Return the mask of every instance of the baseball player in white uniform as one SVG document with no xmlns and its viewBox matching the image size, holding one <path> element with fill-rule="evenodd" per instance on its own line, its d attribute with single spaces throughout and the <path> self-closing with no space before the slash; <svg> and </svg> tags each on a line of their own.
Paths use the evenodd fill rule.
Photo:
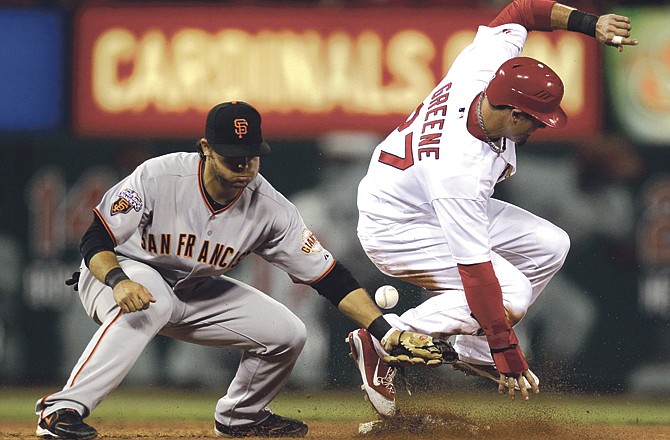
<svg viewBox="0 0 670 440">
<path fill-rule="evenodd" d="M 373 152 L 368 171 L 360 183 L 358 193 L 358 237 L 370 260 L 384 273 L 422 287 L 433 294 L 428 300 L 398 316 L 392 313 L 383 316 L 396 327 L 442 338 L 456 335 L 454 346 L 460 359 L 453 366 L 468 373 L 486 376 L 498 382 L 501 393 L 507 385 L 511 398 L 517 389 L 526 400 L 530 392 L 539 393 L 538 378 L 530 372 L 513 329 L 562 265 L 569 249 L 569 236 L 560 228 L 518 207 L 492 198 L 495 185 L 516 173 L 516 146 L 524 145 L 533 131 L 542 127 L 561 128 L 568 120 L 560 105 L 564 89 L 560 78 L 548 66 L 534 59 L 520 56 L 529 31 L 571 30 L 591 35 L 603 44 L 618 47 L 638 44 L 630 36 L 630 19 L 617 15 L 595 16 L 549 0 L 517 0 L 509 4 L 488 26 L 480 26 L 473 42 L 457 57 L 447 74 L 403 124 L 388 135 Z M 395 413 L 393 389 L 388 384 L 393 368 L 384 369 L 378 378 L 367 378 L 361 367 L 364 383 L 385 383 L 384 387 L 365 386 L 367 393 L 383 416 Z M 349 336 L 355 357 L 365 356 L 366 330 L 357 330 Z M 385 354 L 377 344 L 377 353 Z"/>
<path fill-rule="evenodd" d="M 216 403 L 215 434 L 233 437 L 305 437 L 308 428 L 305 423 L 273 414 L 266 407 L 283 388 L 308 336 L 304 325 L 289 309 L 257 289 L 224 275 L 252 251 L 286 272 L 294 282 L 309 284 L 350 318 L 387 342 L 385 348 L 419 362 L 439 364 L 443 356 L 429 337 L 393 328 L 347 269 L 326 250 L 306 226 L 297 209 L 259 174 L 260 156 L 270 153 L 270 146 L 263 140 L 260 114 L 246 102 L 234 101 L 217 105 L 208 112 L 205 137 L 198 142 L 198 153 L 174 153 L 147 160 L 111 189 L 94 210 L 94 220 L 80 243 L 83 261 L 77 287 L 87 314 L 100 325 L 75 366 L 63 390 L 40 399 L 35 408 L 39 418 L 36 435 L 46 438 L 95 438 L 97 431 L 83 421 L 124 378 L 149 342 L 158 334 L 201 345 L 237 347 L 243 351 L 239 368 L 225 395 Z"/>
</svg>

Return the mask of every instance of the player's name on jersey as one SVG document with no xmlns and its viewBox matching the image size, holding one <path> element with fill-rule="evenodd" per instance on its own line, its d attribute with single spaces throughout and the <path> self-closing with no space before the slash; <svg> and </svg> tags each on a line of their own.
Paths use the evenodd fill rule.
<svg viewBox="0 0 670 440">
<path fill-rule="evenodd" d="M 231 268 L 235 266 L 252 251 L 248 250 L 242 252 L 228 245 L 220 243 L 211 243 L 210 240 L 204 240 L 200 246 L 196 256 L 196 248 L 198 248 L 198 239 L 196 235 L 184 233 L 178 234 L 177 239 L 173 241 L 173 234 L 154 234 L 144 232 L 142 235 L 141 246 L 146 252 L 161 256 L 174 256 L 191 259 L 195 258 L 196 262 L 222 268 Z"/>
</svg>

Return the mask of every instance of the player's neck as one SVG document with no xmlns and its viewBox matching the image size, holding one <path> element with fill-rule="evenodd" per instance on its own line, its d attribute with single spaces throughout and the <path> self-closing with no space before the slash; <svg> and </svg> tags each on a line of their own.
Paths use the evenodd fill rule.
<svg viewBox="0 0 670 440">
<path fill-rule="evenodd" d="M 221 184 L 216 178 L 211 170 L 205 164 L 201 176 L 203 187 L 205 190 L 207 197 L 221 206 L 226 206 L 236 198 L 242 189 L 233 186 L 227 187 Z"/>
<path fill-rule="evenodd" d="M 502 126 L 498 115 L 491 106 L 486 98 L 484 98 L 481 107 L 481 116 L 483 124 L 486 129 L 486 134 L 477 118 L 477 102 L 479 98 L 478 94 L 473 100 L 470 106 L 468 114 L 467 127 L 470 134 L 482 141 L 486 143 L 488 134 L 488 137 L 495 142 L 498 142 L 502 136 Z"/>
<path fill-rule="evenodd" d="M 225 188 L 220 185 L 216 180 L 212 179 L 208 184 L 207 180 L 203 181 L 205 190 L 210 198 L 220 205 L 225 206 L 232 202 L 239 194 L 241 190 L 240 188 Z"/>
</svg>

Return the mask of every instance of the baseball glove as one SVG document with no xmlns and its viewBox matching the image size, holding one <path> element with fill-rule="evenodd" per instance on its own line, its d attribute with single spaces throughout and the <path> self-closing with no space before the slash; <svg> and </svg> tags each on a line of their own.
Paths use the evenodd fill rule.
<svg viewBox="0 0 670 440">
<path fill-rule="evenodd" d="M 447 363 L 451 363 L 457 360 L 457 354 L 449 342 L 441 340 L 435 340 L 429 336 L 408 331 L 404 331 L 394 330 L 390 335 L 382 340 L 382 344 L 389 355 L 383 357 L 383 361 L 389 365 L 398 367 L 411 366 L 424 366 L 435 367 Z"/>
</svg>

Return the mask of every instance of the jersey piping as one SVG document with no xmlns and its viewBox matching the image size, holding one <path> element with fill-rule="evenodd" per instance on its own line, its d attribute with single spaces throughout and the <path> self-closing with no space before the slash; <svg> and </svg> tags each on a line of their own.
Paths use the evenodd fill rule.
<svg viewBox="0 0 670 440">
<path fill-rule="evenodd" d="M 306 283 L 307 285 L 311 285 L 321 280 L 330 273 L 335 266 L 336 262 L 337 261 L 333 259 L 332 263 L 328 269 L 322 274 L 318 277 Z"/>
<path fill-rule="evenodd" d="M 203 176 L 204 170 L 204 161 L 201 160 L 198 166 L 198 184 L 201 195 L 204 201 L 211 213 L 216 214 L 223 212 L 227 210 L 234 205 L 241 196 L 244 190 L 245 189 L 240 190 L 234 199 L 226 205 L 219 209 L 215 209 L 210 202 L 206 190 L 204 186 Z"/>
<path fill-rule="evenodd" d="M 113 241 L 114 247 L 118 247 L 118 242 L 116 238 L 111 229 L 105 220 L 104 217 L 97 207 L 95 207 L 94 209 L 93 207 L 94 214 L 98 217 Z"/>
</svg>

